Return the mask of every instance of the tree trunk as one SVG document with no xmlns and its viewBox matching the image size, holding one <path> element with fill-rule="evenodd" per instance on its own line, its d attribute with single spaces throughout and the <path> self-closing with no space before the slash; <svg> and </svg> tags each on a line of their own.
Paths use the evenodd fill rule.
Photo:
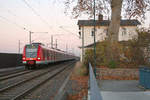
<svg viewBox="0 0 150 100">
<path fill-rule="evenodd" d="M 118 37 L 120 25 L 121 15 L 122 1 L 124 0 L 112 0 L 111 3 L 111 11 L 112 9 L 111 16 L 111 22 L 110 22 L 108 30 L 109 36 L 108 35 L 109 41 L 110 39 L 112 43 L 113 42 L 118 41 Z"/>
<path fill-rule="evenodd" d="M 118 37 L 119 35 L 120 22 L 121 18 L 121 14 L 122 2 L 124 0 L 112 0 L 111 3 L 111 12 L 112 10 L 111 15 L 111 21 L 108 28 L 108 44 L 109 42 L 108 47 L 108 59 L 111 60 L 116 60 L 115 57 L 114 57 L 117 52 L 113 51 L 118 47 L 114 47 L 117 46 L 113 44 L 116 43 L 117 43 L 119 39 Z"/>
</svg>

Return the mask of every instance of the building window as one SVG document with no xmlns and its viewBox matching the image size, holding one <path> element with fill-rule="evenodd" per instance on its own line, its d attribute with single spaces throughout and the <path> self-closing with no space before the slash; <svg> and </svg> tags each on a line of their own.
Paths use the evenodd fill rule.
<svg viewBox="0 0 150 100">
<path fill-rule="evenodd" d="M 81 26 L 79 26 L 79 30 L 81 30 Z"/>
<path fill-rule="evenodd" d="M 81 32 L 79 30 L 79 37 L 81 40 Z"/>
<path fill-rule="evenodd" d="M 94 28 L 92 28 L 91 35 L 92 36 L 94 36 Z M 97 31 L 95 28 L 95 34 L 96 36 L 96 31 Z"/>
<path fill-rule="evenodd" d="M 104 29 L 104 31 L 102 32 L 106 33 L 106 36 L 108 36 L 108 29 Z"/>
<path fill-rule="evenodd" d="M 94 36 L 94 30 L 92 30 L 91 35 L 92 36 Z"/>
<path fill-rule="evenodd" d="M 126 28 L 122 28 L 122 36 L 124 36 L 128 33 L 127 32 Z"/>
</svg>

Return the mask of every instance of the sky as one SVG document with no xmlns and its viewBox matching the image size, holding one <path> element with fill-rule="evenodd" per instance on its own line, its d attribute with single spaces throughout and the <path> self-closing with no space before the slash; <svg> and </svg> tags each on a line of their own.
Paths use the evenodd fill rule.
<svg viewBox="0 0 150 100">
<path fill-rule="evenodd" d="M 19 39 L 21 42 L 21 53 L 23 50 L 24 45 L 29 43 L 29 31 L 36 32 L 32 34 L 32 41 L 37 42 L 41 42 L 45 44 L 50 44 L 51 40 L 51 35 L 53 35 L 54 39 L 54 43 L 57 38 L 57 40 L 59 49 L 66 50 L 66 46 L 67 44 L 68 51 L 73 53 L 79 56 L 80 54 L 80 49 L 77 47 L 81 46 L 81 39 L 79 39 L 78 34 L 78 28 L 77 23 L 78 19 L 73 19 L 70 15 L 65 15 L 64 10 L 65 12 L 65 7 L 63 1 L 65 0 L 0 0 L 0 48 L 0 52 L 11 53 L 18 53 Z M 147 17 L 150 16 L 150 12 L 146 13 L 146 18 L 145 22 L 147 22 L 142 26 L 149 26 L 150 24 L 150 19 Z M 84 19 L 88 18 L 84 16 L 85 17 L 80 17 L 79 19 Z M 38 32 L 48 32 L 48 34 L 44 33 L 35 33 Z"/>
<path fill-rule="evenodd" d="M 0 52 L 17 53 L 18 51 L 18 42 L 20 39 L 21 43 L 21 51 L 25 44 L 29 43 L 29 31 L 36 32 L 32 34 L 32 41 L 37 42 L 41 42 L 45 44 L 50 44 L 51 40 L 51 35 L 53 35 L 54 41 L 55 42 L 57 38 L 58 47 L 59 49 L 66 50 L 66 46 L 67 44 L 68 52 L 72 52 L 76 54 L 76 55 L 80 55 L 80 49 L 78 48 L 81 44 L 80 41 L 81 41 L 78 36 L 78 32 L 77 19 L 72 19 L 71 16 L 67 16 L 64 14 L 65 6 L 64 8 L 64 3 L 59 0 L 25 0 L 29 5 L 31 7 L 28 7 L 24 1 L 24 0 L 0 0 L 0 48 Z M 44 33 L 35 33 L 38 32 L 48 32 L 48 34 Z"/>
</svg>

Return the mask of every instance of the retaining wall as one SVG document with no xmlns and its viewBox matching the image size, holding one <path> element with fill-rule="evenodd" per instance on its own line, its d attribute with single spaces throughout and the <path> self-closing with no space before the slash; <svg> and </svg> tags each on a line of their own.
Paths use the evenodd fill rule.
<svg viewBox="0 0 150 100">
<path fill-rule="evenodd" d="M 2 68 L 15 67 L 21 65 L 22 65 L 22 54 L 18 54 L 8 53 L 0 53 L 0 68 Z"/>
<path fill-rule="evenodd" d="M 136 69 L 122 68 L 117 68 L 113 69 L 107 68 L 97 68 L 97 77 L 98 79 L 109 80 L 138 80 L 139 78 L 139 69 L 138 68 Z"/>
</svg>

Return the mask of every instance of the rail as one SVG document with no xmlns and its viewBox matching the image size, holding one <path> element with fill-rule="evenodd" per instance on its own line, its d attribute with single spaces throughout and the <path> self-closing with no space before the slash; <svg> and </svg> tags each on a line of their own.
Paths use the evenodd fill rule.
<svg viewBox="0 0 150 100">
<path fill-rule="evenodd" d="M 93 70 L 90 62 L 89 65 L 89 76 L 90 74 L 89 79 L 89 91 L 88 100 L 102 100 L 102 98 L 99 87 L 98 86 L 94 73 L 93 74 Z"/>
</svg>

